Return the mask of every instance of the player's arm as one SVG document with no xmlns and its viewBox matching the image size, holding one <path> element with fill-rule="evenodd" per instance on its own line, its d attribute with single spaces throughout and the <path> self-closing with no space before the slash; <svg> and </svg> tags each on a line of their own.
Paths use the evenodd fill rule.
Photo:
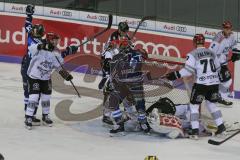
<svg viewBox="0 0 240 160">
<path fill-rule="evenodd" d="M 32 16 L 34 13 L 34 6 L 30 4 L 28 6 L 27 4 L 26 10 L 26 14 L 27 16 L 25 22 L 25 29 L 28 34 L 31 32 L 32 28 Z"/>
<path fill-rule="evenodd" d="M 190 54 L 187 55 L 187 60 L 186 60 L 184 68 L 181 69 L 181 70 L 168 73 L 166 76 L 167 79 L 170 80 L 175 80 L 179 78 L 186 77 L 190 76 L 195 73 L 195 63 L 196 61 L 194 57 Z"/>
<path fill-rule="evenodd" d="M 237 48 L 233 48 L 232 50 L 232 54 L 231 61 L 234 62 L 240 60 L 240 50 Z"/>
<path fill-rule="evenodd" d="M 67 81 L 69 81 L 73 79 L 73 77 L 69 72 L 65 70 L 62 66 L 64 62 L 64 60 L 61 56 L 60 53 L 56 55 L 53 57 L 54 66 L 56 70 L 62 77 L 64 79 Z"/>
</svg>

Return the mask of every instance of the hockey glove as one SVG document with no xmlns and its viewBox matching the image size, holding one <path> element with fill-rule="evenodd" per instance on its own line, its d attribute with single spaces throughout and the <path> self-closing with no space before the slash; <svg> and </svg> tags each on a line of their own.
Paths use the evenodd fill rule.
<svg viewBox="0 0 240 160">
<path fill-rule="evenodd" d="M 104 86 L 108 78 L 107 77 L 103 77 L 98 86 L 98 89 L 103 89 Z"/>
<path fill-rule="evenodd" d="M 168 73 L 166 76 L 167 79 L 172 81 L 177 79 L 180 78 L 181 78 L 181 76 L 179 72 L 180 71 L 173 71 L 175 72 Z"/>
<path fill-rule="evenodd" d="M 75 54 L 77 52 L 78 48 L 78 46 L 68 46 L 66 49 L 68 53 L 68 55 Z"/>
<path fill-rule="evenodd" d="M 26 8 L 26 15 L 30 16 L 34 14 L 35 9 L 34 5 L 30 4 L 28 4 Z"/>
<path fill-rule="evenodd" d="M 39 44 L 37 47 L 38 50 L 42 50 L 42 49 L 52 52 L 54 49 L 55 48 L 52 43 L 41 43 L 43 44 Z"/>
<path fill-rule="evenodd" d="M 59 74 L 67 81 L 69 81 L 73 79 L 73 78 L 74 77 L 65 70 L 63 69 L 59 71 Z"/>
<path fill-rule="evenodd" d="M 239 50 L 235 48 L 232 50 L 232 54 L 231 61 L 234 62 L 240 60 L 240 50 Z"/>
</svg>

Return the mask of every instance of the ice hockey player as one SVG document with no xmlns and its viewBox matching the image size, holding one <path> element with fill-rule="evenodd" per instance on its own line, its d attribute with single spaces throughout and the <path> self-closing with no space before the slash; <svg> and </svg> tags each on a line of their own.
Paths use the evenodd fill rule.
<svg viewBox="0 0 240 160">
<path fill-rule="evenodd" d="M 27 5 L 26 10 L 26 16 L 27 14 L 25 25 L 25 29 L 27 33 L 27 43 L 28 47 L 32 45 L 33 44 L 41 44 L 42 42 L 42 38 L 44 35 L 45 30 L 43 25 L 41 24 L 37 24 L 33 25 L 32 22 L 32 16 L 34 13 L 34 6 L 32 5 Z M 23 84 L 24 94 L 25 112 L 27 107 L 29 97 L 27 81 L 28 77 L 27 78 L 27 73 L 28 67 L 30 63 L 31 57 L 31 53 L 28 49 L 22 60 L 21 67 L 21 72 Z M 36 111 L 37 113 L 37 107 L 35 111 L 34 110 L 34 115 L 32 118 L 34 125 L 40 125 L 40 120 L 35 117 Z"/>
<path fill-rule="evenodd" d="M 29 97 L 29 102 L 25 114 L 26 119 L 25 120 L 25 124 L 27 129 L 32 129 L 32 121 L 35 109 L 38 105 L 39 99 L 41 99 L 42 111 L 42 120 L 44 125 L 52 126 L 52 121 L 49 116 L 50 110 L 50 97 L 52 92 L 51 77 L 51 73 L 55 68 L 63 78 L 68 81 L 72 80 L 73 78 L 68 72 L 61 67 L 64 60 L 61 56 L 61 52 L 56 47 L 60 40 L 60 36 L 52 32 L 48 32 L 46 36 L 46 41 L 41 44 L 33 44 L 28 48 L 32 55 L 32 59 L 30 62 L 27 73 L 28 77 Z"/>
<path fill-rule="evenodd" d="M 103 77 L 101 81 L 98 86 L 99 89 L 102 89 L 109 76 L 110 72 L 110 67 L 109 62 L 113 57 L 115 55 L 119 53 L 121 51 L 118 49 L 122 48 L 121 49 L 125 48 L 125 46 L 127 46 L 129 40 L 130 40 L 128 35 L 129 27 L 127 23 L 128 22 L 120 22 L 118 25 L 118 30 L 114 31 L 110 36 L 104 48 L 106 49 L 102 52 L 101 59 L 101 63 L 103 75 Z"/>
<path fill-rule="evenodd" d="M 105 50 L 102 52 L 101 59 L 101 65 L 102 69 L 103 77 L 98 86 L 99 89 L 103 89 L 104 99 L 103 103 L 104 107 L 103 116 L 103 122 L 106 123 L 110 123 L 111 125 L 112 121 L 110 119 L 109 121 L 109 116 L 105 116 L 105 113 L 109 114 L 108 113 L 108 108 L 106 108 L 105 102 L 106 102 L 112 89 L 111 86 L 112 85 L 109 85 L 110 66 L 110 62 L 113 58 L 116 55 L 120 52 L 127 47 L 131 46 L 133 44 L 128 44 L 131 43 L 128 35 L 129 27 L 127 23 L 128 22 L 120 22 L 118 25 L 118 30 L 114 31 L 110 36 L 105 46 Z M 131 102 L 131 97 L 128 96 L 122 101 L 125 106 L 129 106 Z"/>
<path fill-rule="evenodd" d="M 143 61 L 147 58 L 147 54 L 145 50 L 139 49 L 134 50 L 130 49 L 125 53 L 121 53 L 117 55 L 117 58 L 112 60 L 111 65 L 111 82 L 110 82 L 114 89 L 110 92 L 109 99 L 109 109 L 111 110 L 110 115 L 114 125 L 114 128 L 109 132 L 112 134 L 124 133 L 124 120 L 122 116 L 122 112 L 119 107 L 119 105 L 123 99 L 127 97 L 128 95 L 132 95 L 135 107 L 138 115 L 137 116 L 138 121 L 142 130 L 147 133 L 151 130 L 147 122 L 146 114 L 145 109 L 145 103 L 143 89 L 143 74 L 141 70 L 141 66 Z"/>
<path fill-rule="evenodd" d="M 217 59 L 216 55 L 210 50 L 205 48 L 204 45 L 205 41 L 205 37 L 201 34 L 196 34 L 193 39 L 193 44 L 195 48 L 194 50 L 187 54 L 187 59 L 185 65 L 185 67 L 178 71 L 175 71 L 167 74 L 166 77 L 169 80 L 175 80 L 179 78 L 194 75 L 196 76 L 195 82 L 192 88 L 190 103 L 191 119 L 191 123 L 192 133 L 191 138 L 198 139 L 199 131 L 199 107 L 205 98 L 206 100 L 206 106 L 213 118 L 215 122 L 218 129 L 215 133 L 216 135 L 224 133 L 226 129 L 224 125 L 222 116 L 221 111 L 217 108 L 216 103 L 218 101 L 218 97 L 219 77 L 216 68 L 220 66 Z"/>
<path fill-rule="evenodd" d="M 25 105 L 24 110 L 26 111 L 27 106 L 29 97 L 28 89 L 28 85 L 27 80 L 28 79 L 27 72 L 32 56 L 32 54 L 30 50 L 29 49 L 30 46 L 36 44 L 42 44 L 44 40 L 43 39 L 45 32 L 44 26 L 41 24 L 37 24 L 33 25 L 32 22 L 33 18 L 32 16 L 34 13 L 34 6 L 30 4 L 26 6 L 26 16 L 27 14 L 25 25 L 25 29 L 27 33 L 27 53 L 23 56 L 21 66 L 21 74 L 23 83 L 24 95 L 24 103 Z M 63 58 L 69 55 L 76 53 L 76 52 L 78 48 L 77 46 L 68 46 L 61 54 Z M 32 119 L 33 125 L 40 125 L 40 120 L 36 118 L 37 106 L 36 109 L 34 112 Z"/>
<path fill-rule="evenodd" d="M 221 65 L 221 68 L 219 72 L 220 79 L 219 92 L 219 98 L 218 103 L 220 103 L 226 105 L 230 105 L 234 104 L 230 101 L 227 101 L 225 98 L 230 94 L 229 91 L 230 86 L 232 82 L 231 74 L 228 68 L 228 57 L 229 53 L 236 44 L 237 42 L 236 38 L 233 33 L 232 30 L 232 25 L 230 21 L 224 21 L 222 25 L 223 30 L 217 33 L 215 37 L 213 38 L 212 42 L 209 47 L 209 49 L 213 51 L 216 55 Z"/>
</svg>

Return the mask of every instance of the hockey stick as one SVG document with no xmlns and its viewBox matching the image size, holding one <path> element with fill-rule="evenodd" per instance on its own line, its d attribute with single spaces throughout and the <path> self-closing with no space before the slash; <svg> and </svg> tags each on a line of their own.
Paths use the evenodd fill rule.
<svg viewBox="0 0 240 160">
<path fill-rule="evenodd" d="M 90 37 L 84 42 L 77 46 L 79 47 L 87 43 L 97 37 L 101 35 L 110 29 L 112 25 L 113 17 L 110 13 L 108 16 L 108 26 L 104 29 L 97 33 L 91 37 Z"/>
<path fill-rule="evenodd" d="M 76 92 L 79 98 L 81 97 L 76 87 L 72 81 L 71 79 L 70 81 L 71 85 L 72 85 Z M 64 70 L 64 68 L 58 58 L 55 56 L 56 59 L 60 65 L 63 70 Z"/>
<path fill-rule="evenodd" d="M 239 130 L 233 134 L 225 139 L 221 141 L 217 141 L 210 139 L 208 141 L 209 144 L 215 145 L 219 145 L 225 142 L 235 136 L 240 133 L 240 130 Z"/>
<path fill-rule="evenodd" d="M 142 18 L 138 24 L 138 25 L 135 30 L 131 36 L 132 37 L 129 37 L 131 41 L 136 34 L 142 23 L 147 20 L 152 20 L 156 18 L 155 16 L 146 16 Z"/>
</svg>

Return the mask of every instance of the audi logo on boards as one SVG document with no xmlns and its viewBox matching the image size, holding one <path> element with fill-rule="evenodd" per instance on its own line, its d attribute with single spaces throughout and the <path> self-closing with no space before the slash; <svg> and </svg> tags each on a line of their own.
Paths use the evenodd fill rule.
<svg viewBox="0 0 240 160">
<path fill-rule="evenodd" d="M 167 56 L 181 58 L 181 55 L 179 49 L 172 45 L 167 46 L 163 44 L 157 44 L 150 42 L 145 43 L 145 42 L 139 40 L 135 42 L 135 46 L 139 45 L 148 52 L 152 54 L 157 55 Z M 166 65 L 169 69 L 174 69 L 179 65 L 171 65 L 173 64 L 169 65 L 167 62 Z M 158 51 L 161 50 L 161 53 Z M 163 52 L 162 50 L 163 48 Z M 173 52 L 170 52 L 171 51 Z"/>
<path fill-rule="evenodd" d="M 176 31 L 183 32 L 187 32 L 187 27 L 180 26 L 176 26 Z"/>
<path fill-rule="evenodd" d="M 98 16 L 98 20 L 100 21 L 104 21 L 104 22 L 108 21 L 108 17 L 106 16 Z"/>
<path fill-rule="evenodd" d="M 71 17 L 72 16 L 72 12 L 68 11 L 62 11 L 62 15 L 65 16 Z"/>
</svg>

